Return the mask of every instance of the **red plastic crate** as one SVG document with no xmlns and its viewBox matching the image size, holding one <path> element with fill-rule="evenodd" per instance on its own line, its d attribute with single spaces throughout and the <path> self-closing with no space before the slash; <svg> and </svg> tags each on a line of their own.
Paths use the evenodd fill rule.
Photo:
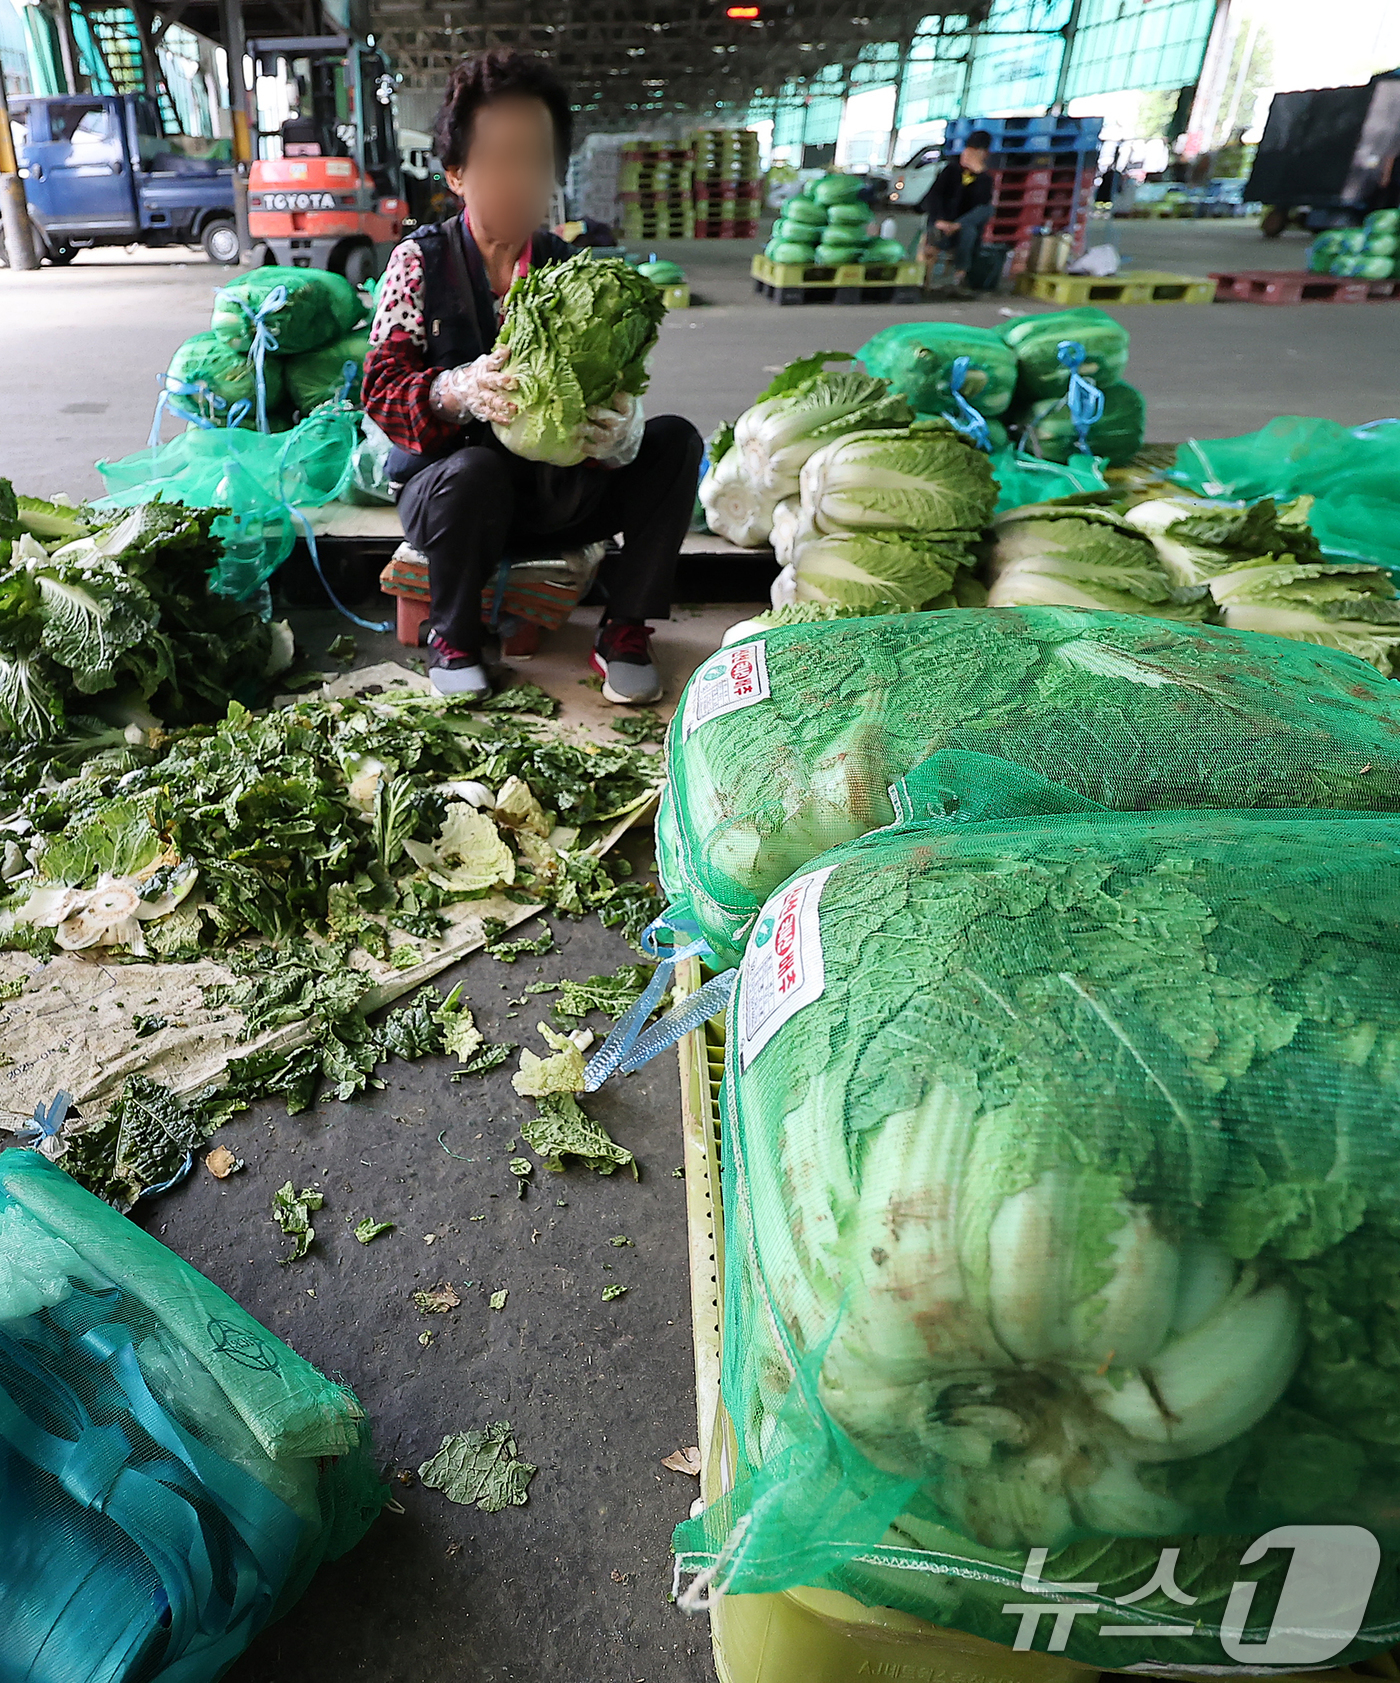
<svg viewBox="0 0 1400 1683">
<path fill-rule="evenodd" d="M 759 226 L 758 220 L 744 221 L 722 221 L 696 222 L 693 234 L 694 239 L 742 239 L 750 240 L 758 238 Z"/>
<path fill-rule="evenodd" d="M 714 177 L 696 177 L 693 190 L 696 198 L 717 199 L 762 198 L 762 184 L 751 177 L 720 178 Z"/>
</svg>

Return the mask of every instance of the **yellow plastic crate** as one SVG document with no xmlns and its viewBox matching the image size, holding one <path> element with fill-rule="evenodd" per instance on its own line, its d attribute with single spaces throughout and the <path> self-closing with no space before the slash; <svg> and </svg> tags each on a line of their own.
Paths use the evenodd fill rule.
<svg viewBox="0 0 1400 1683">
<path fill-rule="evenodd" d="M 1016 283 L 1017 293 L 1069 307 L 1091 304 L 1210 303 L 1215 299 L 1215 283 L 1208 278 L 1153 271 L 1134 271 L 1124 275 L 1103 278 L 1062 274 L 1021 274 Z"/>
<path fill-rule="evenodd" d="M 709 1617 L 719 1683 L 856 1683 L 860 1679 L 924 1683 L 1093 1683 L 1099 1672 L 1079 1663 L 1039 1653 L 1020 1653 L 960 1632 L 943 1629 L 896 1610 L 869 1607 L 836 1592 L 812 1587 L 772 1594 L 723 1596 Z M 734 1435 L 720 1396 L 723 1278 L 724 1265 L 719 1150 L 718 1091 L 723 1069 L 723 1022 L 719 1018 L 683 1038 L 678 1047 L 681 1076 L 685 1172 L 702 1498 L 708 1505 L 731 1486 L 736 1452 Z M 678 996 L 699 986 L 699 967 L 692 959 L 678 974 Z"/>
<path fill-rule="evenodd" d="M 688 283 L 677 283 L 662 287 L 663 302 L 668 310 L 689 308 L 691 300 L 690 289 Z"/>
</svg>

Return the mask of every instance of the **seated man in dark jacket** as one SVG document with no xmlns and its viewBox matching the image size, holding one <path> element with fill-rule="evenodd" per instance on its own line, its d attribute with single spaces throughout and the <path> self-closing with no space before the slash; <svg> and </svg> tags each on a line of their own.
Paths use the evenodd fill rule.
<svg viewBox="0 0 1400 1683">
<path fill-rule="evenodd" d="M 954 250 L 954 286 L 963 289 L 982 231 L 992 213 L 993 181 L 986 168 L 992 138 L 985 130 L 972 131 L 958 159 L 945 164 L 918 208 L 928 218 L 923 255 L 931 255 L 934 249 Z"/>
</svg>

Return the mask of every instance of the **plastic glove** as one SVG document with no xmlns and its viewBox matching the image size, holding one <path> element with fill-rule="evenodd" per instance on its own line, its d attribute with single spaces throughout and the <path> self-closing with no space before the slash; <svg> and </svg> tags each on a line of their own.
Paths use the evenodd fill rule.
<svg viewBox="0 0 1400 1683">
<path fill-rule="evenodd" d="M 597 406 L 587 411 L 587 420 L 582 430 L 581 444 L 584 454 L 610 466 L 625 466 L 634 461 L 640 449 L 645 424 L 641 402 L 630 393 L 619 392 L 614 397 L 610 406 Z"/>
<path fill-rule="evenodd" d="M 435 414 L 457 424 L 465 424 L 473 419 L 508 424 L 517 414 L 517 406 L 506 394 L 517 386 L 515 377 L 502 371 L 508 355 L 508 347 L 500 344 L 492 351 L 471 362 L 446 370 L 435 377 L 430 386 L 429 405 Z"/>
</svg>

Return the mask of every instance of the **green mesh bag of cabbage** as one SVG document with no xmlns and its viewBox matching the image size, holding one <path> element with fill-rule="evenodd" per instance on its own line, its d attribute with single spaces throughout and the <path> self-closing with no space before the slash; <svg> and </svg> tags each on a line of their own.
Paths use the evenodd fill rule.
<svg viewBox="0 0 1400 1683">
<path fill-rule="evenodd" d="M 1087 440 L 1092 454 L 1104 459 L 1110 467 L 1125 467 L 1142 448 L 1146 427 L 1146 407 L 1143 395 L 1126 381 L 1119 381 L 1103 390 L 1104 405 L 1101 417 L 1088 427 Z M 1033 429 L 1042 456 L 1063 465 L 1078 448 L 1078 439 L 1068 405 L 1063 399 L 1044 399 L 1032 403 L 1026 411 L 1015 417 Z"/>
<path fill-rule="evenodd" d="M 667 781 L 657 822 L 658 864 L 675 928 L 695 924 L 722 964 L 735 964 L 761 903 L 784 879 L 826 849 L 893 821 L 888 786 L 938 749 L 954 747 L 999 754 L 1113 809 L 1332 807 L 1400 811 L 1400 718 L 1395 687 L 1362 661 L 1339 651 L 1213 627 L 1064 607 L 1022 607 L 889 615 L 778 627 L 720 651 L 692 675 L 669 730 Z"/>
<path fill-rule="evenodd" d="M 995 330 L 954 322 L 898 323 L 879 332 L 861 347 L 856 356 L 871 375 L 888 379 L 893 391 L 905 398 L 918 414 L 960 414 L 950 385 L 953 363 L 962 355 L 971 359 L 962 387 L 962 395 L 985 416 L 999 416 L 1010 404 L 1018 374 L 1017 356 Z"/>
<path fill-rule="evenodd" d="M 388 1496 L 373 1468 L 364 1413 L 352 1393 L 321 1375 L 200 1274 L 36 1152 L 12 1148 L 0 1155 L 0 1525 L 1 1675 L 39 1683 L 214 1683 L 262 1628 L 297 1601 L 321 1561 L 336 1558 L 358 1542 Z"/>
<path fill-rule="evenodd" d="M 217 333 L 207 331 L 191 336 L 179 346 L 169 362 L 165 380 L 171 410 L 185 419 L 225 427 L 237 405 L 246 405 L 237 424 L 250 429 L 257 427 L 257 399 L 255 370 L 246 353 L 232 349 Z M 281 417 L 284 395 L 283 365 L 275 356 L 264 361 L 265 408 L 277 431 L 291 424 Z"/>
<path fill-rule="evenodd" d="M 818 1585 L 1004 1644 L 1125 1672 L 1281 1671 L 1359 1658 L 1400 1641 L 1400 1347 L 1394 1333 L 1400 1262 L 1400 818 L 1347 813 L 1108 813 L 1007 763 L 950 753 L 896 791 L 906 823 L 831 852 L 769 899 L 744 958 L 728 1021 L 725 1084 L 723 1399 L 738 1441 L 732 1485 L 675 1536 L 682 1570 L 700 1573 L 681 1600 Z M 942 816 L 949 792 L 963 786 L 982 817 Z"/>
<path fill-rule="evenodd" d="M 287 356 L 315 349 L 353 329 L 365 314 L 365 307 L 354 285 L 343 276 L 331 271 L 267 265 L 217 290 L 210 329 L 237 351 L 247 354 L 253 346 L 257 324 L 261 324 L 271 337 L 270 349 Z"/>
<path fill-rule="evenodd" d="M 1017 399 L 1024 402 L 1063 397 L 1068 390 L 1070 369 L 1058 362 L 1058 345 L 1065 340 L 1082 342 L 1087 356 L 1078 371 L 1101 387 L 1108 387 L 1121 377 L 1128 361 L 1129 331 L 1097 307 L 1086 306 L 1045 314 L 1029 315 L 1010 321 L 997 330 L 1006 344 L 1015 352 L 1019 367 Z"/>
</svg>

